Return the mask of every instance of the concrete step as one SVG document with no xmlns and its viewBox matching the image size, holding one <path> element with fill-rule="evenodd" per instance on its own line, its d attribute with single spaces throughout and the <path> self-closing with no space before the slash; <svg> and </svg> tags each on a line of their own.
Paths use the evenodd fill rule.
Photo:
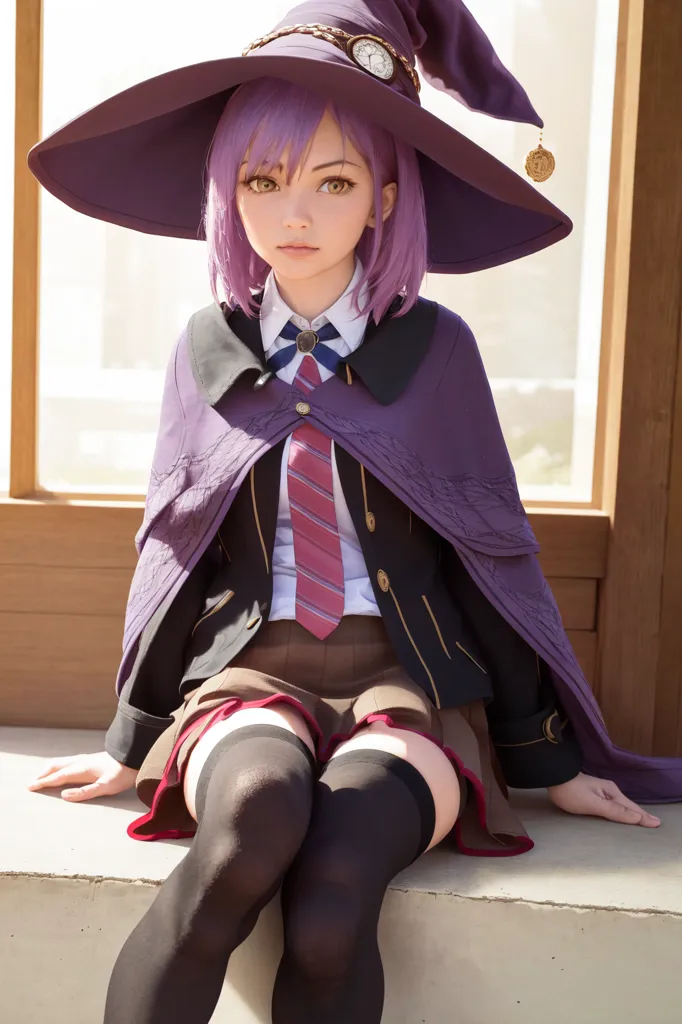
<svg viewBox="0 0 682 1024">
<path fill-rule="evenodd" d="M 472 859 L 435 849 L 394 880 L 384 904 L 380 934 L 387 988 L 384 1024 L 595 1024 L 678 1024 L 682 1019 L 680 973 L 682 962 L 682 805 L 656 808 L 664 823 L 657 831 L 568 816 L 549 805 L 543 792 L 515 792 L 512 797 L 537 845 L 531 853 L 511 859 Z M 32 794 L 25 787 L 47 758 L 103 749 L 101 731 L 0 728 L 0 808 L 4 827 L 0 853 L 0 984 L 3 1023 L 10 1024 L 96 1024 L 101 1021 L 108 978 L 120 947 L 152 901 L 160 883 L 184 855 L 191 841 L 140 843 L 127 838 L 125 826 L 145 809 L 133 794 L 70 805 L 55 790 Z M 269 999 L 281 942 L 281 925 L 276 900 L 265 910 L 254 933 L 233 957 L 213 1024 L 264 1024 L 269 1021 Z"/>
</svg>

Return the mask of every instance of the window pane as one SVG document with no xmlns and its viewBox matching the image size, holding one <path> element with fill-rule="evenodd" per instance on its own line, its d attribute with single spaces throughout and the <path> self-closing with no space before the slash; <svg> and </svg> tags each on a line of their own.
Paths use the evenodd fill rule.
<svg viewBox="0 0 682 1024">
<path fill-rule="evenodd" d="M 552 178 L 536 187 L 574 220 L 574 230 L 569 238 L 542 252 L 498 268 L 463 276 L 428 275 L 423 292 L 462 314 L 478 339 L 524 500 L 590 501 L 594 451 L 618 11 L 618 0 L 467 0 L 467 6 L 494 41 L 499 56 L 523 83 L 545 124 L 543 144 L 554 152 L 558 166 Z M 430 88 L 424 105 L 523 174 L 524 155 L 538 144 L 538 132 L 533 126 L 512 124 L 473 114 Z"/>
<path fill-rule="evenodd" d="M 48 490 L 102 493 L 143 493 L 146 489 L 156 433 L 164 372 L 171 346 L 193 312 L 212 302 L 203 243 L 147 235 L 78 215 L 42 189 L 39 481 Z M 47 135 L 83 110 L 142 79 L 185 64 L 237 54 L 263 31 L 264 18 L 283 16 L 291 5 L 285 2 L 244 5 L 229 15 L 229 32 L 214 30 L 227 22 L 225 0 L 202 0 L 198 3 L 122 0 L 114 4 L 94 4 L 89 0 L 44 0 L 43 135 Z"/>
<path fill-rule="evenodd" d="M 591 490 L 618 0 L 469 0 L 468 5 L 492 38 L 501 57 L 523 81 L 546 124 L 544 142 L 557 156 L 557 172 L 540 190 L 574 219 L 575 229 L 570 238 L 547 251 L 501 268 L 464 276 L 429 275 L 422 290 L 463 315 L 478 337 L 524 498 L 547 500 L 589 500 Z M 104 224 L 77 214 L 42 192 L 40 480 L 49 489 L 118 493 L 145 491 L 155 435 L 164 368 L 171 345 L 193 311 L 211 302 L 203 243 L 153 237 Z M 291 3 L 262 0 L 258 5 L 234 5 L 229 14 L 229 33 L 210 30 L 225 22 L 225 0 L 202 0 L 194 4 L 123 0 L 115 5 L 95 5 L 86 0 L 45 0 L 44 69 L 44 134 L 50 132 L 82 110 L 138 80 L 182 64 L 235 54 L 284 15 Z M 423 103 L 518 170 L 538 139 L 537 130 L 473 114 L 423 83 Z"/>
<path fill-rule="evenodd" d="M 0 494 L 7 494 L 9 485 L 12 313 L 12 281 L 14 144 L 15 54 L 15 3 L 0 4 L 0 138 L 6 140 L 0 149 Z"/>
</svg>

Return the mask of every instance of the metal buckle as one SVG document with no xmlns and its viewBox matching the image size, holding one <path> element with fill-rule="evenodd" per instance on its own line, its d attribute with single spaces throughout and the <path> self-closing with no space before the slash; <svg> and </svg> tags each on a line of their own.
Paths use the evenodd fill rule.
<svg viewBox="0 0 682 1024">
<path fill-rule="evenodd" d="M 553 718 L 555 718 L 560 721 L 558 712 L 554 711 L 551 715 L 546 718 L 543 723 L 543 731 L 545 738 L 550 742 L 556 745 L 559 744 L 560 740 L 556 739 L 553 735 L 551 730 Z"/>
</svg>

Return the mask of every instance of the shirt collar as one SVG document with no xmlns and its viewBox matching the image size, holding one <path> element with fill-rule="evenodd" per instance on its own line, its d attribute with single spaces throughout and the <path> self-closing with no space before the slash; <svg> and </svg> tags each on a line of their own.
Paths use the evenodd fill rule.
<svg viewBox="0 0 682 1024">
<path fill-rule="evenodd" d="M 363 266 L 356 255 L 355 269 L 352 278 L 342 294 L 333 304 L 310 323 L 310 328 L 320 327 L 325 322 L 330 321 L 352 352 L 362 343 L 369 315 L 368 311 L 358 317 L 350 295 L 363 275 Z M 277 349 L 276 343 L 286 323 L 293 317 L 306 327 L 310 322 L 296 315 L 281 296 L 272 269 L 268 275 L 264 286 L 260 320 L 263 346 L 266 359 Z M 358 299 L 361 310 L 368 296 L 368 287 L 366 282 Z"/>
<path fill-rule="evenodd" d="M 392 404 L 406 389 L 428 351 L 438 318 L 438 304 L 423 297 L 402 317 L 394 317 L 404 300 L 397 296 L 378 325 L 372 320 L 367 324 L 362 342 L 355 350 L 341 359 L 335 375 L 349 384 L 345 367 L 350 366 L 353 375 L 357 374 L 374 398 L 383 405 Z M 224 303 L 219 306 L 214 303 L 192 315 L 188 327 L 188 345 L 194 380 L 202 399 L 213 407 L 246 371 L 256 371 L 252 382 L 263 381 L 266 388 L 269 374 L 265 366 L 265 356 L 259 318 L 247 316 L 239 306 L 232 310 Z M 263 301 L 263 292 L 252 297 L 255 305 Z"/>
</svg>

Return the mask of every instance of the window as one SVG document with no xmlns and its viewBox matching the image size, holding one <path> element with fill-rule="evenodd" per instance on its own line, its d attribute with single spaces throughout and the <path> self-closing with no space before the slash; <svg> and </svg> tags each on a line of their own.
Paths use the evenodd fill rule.
<svg viewBox="0 0 682 1024">
<path fill-rule="evenodd" d="M 193 312 L 211 302 L 203 243 L 158 237 L 130 231 L 79 215 L 41 189 L 40 380 L 39 485 L 49 491 L 130 494 L 145 492 L 152 457 L 164 371 L 171 346 Z M 205 0 L 198 5 L 127 0 L 112 6 L 94 5 L 87 0 L 44 0 L 43 73 L 43 136 L 51 132 L 78 113 L 139 80 L 183 64 L 225 56 L 224 39 L 230 38 L 229 53 L 237 53 L 263 28 L 263 11 L 237 11 L 228 16 L 234 33 L 214 30 L 227 19 L 225 2 Z M 269 13 L 286 12 L 287 4 L 269 4 Z"/>
<path fill-rule="evenodd" d="M 469 322 L 479 341 L 524 500 L 586 502 L 591 499 L 618 9 L 618 0 L 467 0 L 471 10 L 491 36 L 502 59 L 523 82 L 546 124 L 544 143 L 558 157 L 555 176 L 539 188 L 575 221 L 574 234 L 553 248 L 501 268 L 464 276 L 427 276 L 423 292 L 456 310 Z M 50 491 L 116 495 L 144 493 L 154 444 L 164 368 L 170 348 L 192 312 L 211 302 L 203 244 L 144 235 L 82 217 L 41 191 L 40 366 L 39 483 Z M 94 5 L 87 0 L 44 0 L 43 131 L 44 136 L 79 112 L 141 79 L 182 64 L 234 54 L 284 16 L 291 3 L 272 1 L 226 8 L 224 0 L 201 0 L 196 4 L 122 1 L 114 6 Z M 537 129 L 472 114 L 424 83 L 423 103 L 522 173 L 524 154 L 538 143 Z M 229 19 L 230 31 L 215 31 Z"/>
<path fill-rule="evenodd" d="M 596 422 L 611 139 L 619 0 L 470 0 L 467 6 L 493 40 L 500 58 L 522 82 L 545 124 L 543 144 L 554 152 L 558 166 L 552 178 L 537 187 L 575 222 L 569 238 L 542 252 L 499 268 L 464 276 L 428 276 L 424 293 L 455 309 L 468 322 L 477 336 L 524 501 L 590 502 Z M 469 111 L 428 87 L 424 105 L 523 174 L 524 155 L 538 143 L 535 127 L 497 121 Z"/>
</svg>

